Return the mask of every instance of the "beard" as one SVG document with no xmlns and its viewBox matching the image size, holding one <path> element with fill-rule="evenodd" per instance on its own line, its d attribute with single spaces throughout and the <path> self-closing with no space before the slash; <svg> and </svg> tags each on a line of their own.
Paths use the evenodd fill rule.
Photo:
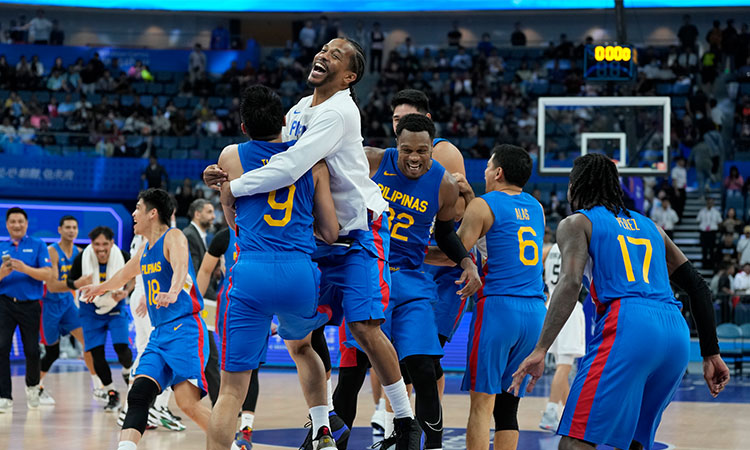
<svg viewBox="0 0 750 450">
<path fill-rule="evenodd" d="M 307 86 L 312 88 L 316 88 L 324 85 L 331 82 L 334 78 L 335 74 L 334 72 L 327 72 L 324 78 L 318 81 L 311 81 L 309 77 L 307 78 L 306 83 Z M 312 73 L 311 71 L 310 74 Z"/>
</svg>

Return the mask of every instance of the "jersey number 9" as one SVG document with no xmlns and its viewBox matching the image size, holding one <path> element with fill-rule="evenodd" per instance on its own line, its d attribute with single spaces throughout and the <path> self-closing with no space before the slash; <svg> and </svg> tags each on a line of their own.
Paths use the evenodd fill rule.
<svg viewBox="0 0 750 450">
<path fill-rule="evenodd" d="M 264 214 L 264 219 L 267 224 L 274 227 L 282 227 L 289 223 L 291 219 L 294 198 L 294 194 L 296 189 L 294 185 L 288 186 L 288 193 L 286 201 L 280 204 L 276 199 L 277 189 L 268 193 L 268 203 L 271 208 L 275 210 L 284 211 L 284 216 L 280 219 L 275 219 L 269 214 Z"/>
</svg>

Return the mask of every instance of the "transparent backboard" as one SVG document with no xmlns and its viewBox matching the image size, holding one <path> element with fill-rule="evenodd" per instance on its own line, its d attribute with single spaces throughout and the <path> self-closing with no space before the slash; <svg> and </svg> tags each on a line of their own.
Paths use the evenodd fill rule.
<svg viewBox="0 0 750 450">
<path fill-rule="evenodd" d="M 557 175 L 569 173 L 576 157 L 589 153 L 603 153 L 616 162 L 620 173 L 632 175 L 655 175 L 667 173 L 670 142 L 670 97 L 539 97 L 538 113 L 539 174 Z"/>
</svg>

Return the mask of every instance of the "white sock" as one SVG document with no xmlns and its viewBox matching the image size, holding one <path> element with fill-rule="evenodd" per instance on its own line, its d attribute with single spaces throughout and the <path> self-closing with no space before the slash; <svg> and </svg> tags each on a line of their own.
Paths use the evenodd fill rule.
<svg viewBox="0 0 750 450">
<path fill-rule="evenodd" d="M 251 429 L 253 428 L 254 420 L 254 414 L 250 413 L 242 413 L 241 416 L 241 422 L 240 429 L 244 429 L 244 428 L 248 427 Z"/>
<path fill-rule="evenodd" d="M 326 382 L 328 408 L 329 412 L 334 410 L 333 401 L 333 392 L 332 383 L 330 378 L 328 378 Z"/>
<path fill-rule="evenodd" d="M 386 401 L 385 398 L 381 398 L 377 404 L 376 405 L 376 411 L 381 411 L 385 410 Z"/>
<path fill-rule="evenodd" d="M 118 445 L 117 450 L 136 450 L 138 445 L 134 442 L 130 441 L 120 441 Z"/>
<path fill-rule="evenodd" d="M 386 438 L 390 437 L 393 433 L 394 429 L 394 414 L 393 412 L 385 411 L 384 437 Z"/>
<path fill-rule="evenodd" d="M 412 418 L 414 417 L 409 399 L 403 379 L 399 379 L 397 382 L 387 386 L 383 386 L 384 392 L 391 404 L 396 418 L 406 418 L 404 417 Z"/>
<path fill-rule="evenodd" d="M 171 389 L 164 389 L 162 393 L 157 396 L 153 406 L 157 409 L 160 409 L 168 406 L 171 395 Z"/>
<path fill-rule="evenodd" d="M 323 405 L 321 406 L 315 406 L 309 409 L 311 419 L 312 423 L 313 436 L 317 436 L 317 432 L 323 425 L 330 429 L 329 418 L 329 413 L 328 406 Z"/>
<path fill-rule="evenodd" d="M 91 378 L 93 387 L 95 389 L 101 388 L 101 382 L 97 375 L 93 374 L 90 374 Z"/>
</svg>

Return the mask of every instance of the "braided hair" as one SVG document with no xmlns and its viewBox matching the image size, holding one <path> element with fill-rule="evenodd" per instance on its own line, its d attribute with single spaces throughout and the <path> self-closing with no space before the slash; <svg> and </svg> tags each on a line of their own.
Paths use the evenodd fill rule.
<svg viewBox="0 0 750 450">
<path fill-rule="evenodd" d="M 365 52 L 359 43 L 350 38 L 342 38 L 350 44 L 354 51 L 354 53 L 350 59 L 349 70 L 355 73 L 356 79 L 351 83 L 349 85 L 350 94 L 355 103 L 358 104 L 358 100 L 353 86 L 359 82 L 364 75 L 366 64 Z"/>
<path fill-rule="evenodd" d="M 616 215 L 622 213 L 629 217 L 631 217 L 623 201 L 623 192 L 619 180 L 619 175 L 615 163 L 606 156 L 601 154 L 588 154 L 577 158 L 574 162 L 569 178 L 569 184 L 571 207 L 574 211 L 581 209 L 588 209 L 598 206 L 603 206 Z"/>
</svg>

